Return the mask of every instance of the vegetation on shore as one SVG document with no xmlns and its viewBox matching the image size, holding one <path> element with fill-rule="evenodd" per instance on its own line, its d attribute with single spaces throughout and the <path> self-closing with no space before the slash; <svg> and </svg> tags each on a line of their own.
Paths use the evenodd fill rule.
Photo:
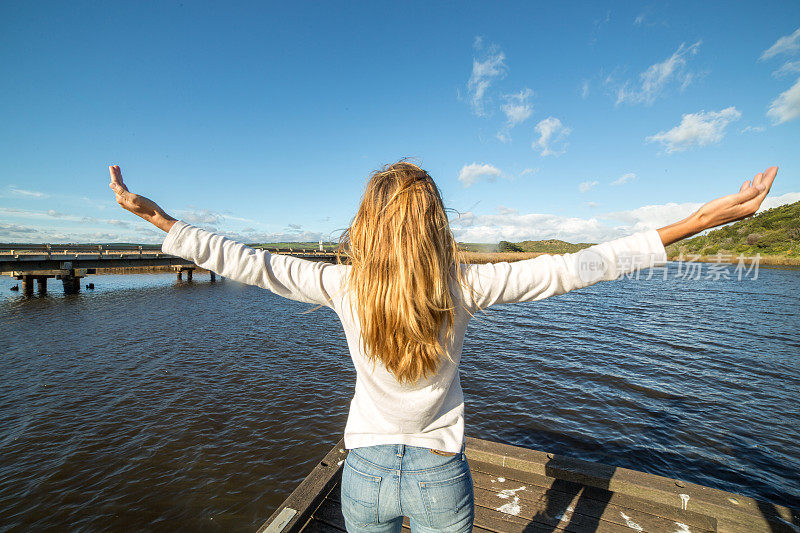
<svg viewBox="0 0 800 533">
<path fill-rule="evenodd" d="M 319 242 L 281 242 L 279 243 L 264 243 L 250 244 L 250 246 L 254 248 L 285 251 L 319 250 Z M 338 243 L 328 242 L 323 242 L 323 249 L 327 252 L 335 252 L 338 246 Z"/>
<path fill-rule="evenodd" d="M 500 241 L 498 248 L 498 252 L 531 252 L 551 254 L 573 253 L 585 248 L 592 246 L 592 243 L 571 243 L 556 239 L 549 239 L 545 240 L 540 240 L 536 241 L 528 240 L 517 243 L 513 243 L 506 241 Z"/>
</svg>

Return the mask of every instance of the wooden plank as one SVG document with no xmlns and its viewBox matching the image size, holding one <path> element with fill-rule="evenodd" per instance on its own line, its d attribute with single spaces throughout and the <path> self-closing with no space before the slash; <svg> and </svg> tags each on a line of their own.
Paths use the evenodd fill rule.
<svg viewBox="0 0 800 533">
<path fill-rule="evenodd" d="M 320 521 L 314 518 L 312 518 L 303 526 L 302 531 L 305 533 L 341 533 L 347 530 L 336 527 L 325 522 Z"/>
<path fill-rule="evenodd" d="M 475 499 L 480 505 L 496 511 L 500 514 L 509 514 L 541 525 L 553 527 L 559 526 L 568 531 L 581 531 L 611 530 L 626 531 L 630 529 L 649 531 L 674 531 L 683 529 L 683 523 L 668 520 L 633 509 L 621 508 L 583 497 L 582 491 L 572 495 L 555 496 L 546 492 L 539 492 L 516 482 L 512 498 L 510 494 L 475 486 Z M 697 533 L 714 533 L 716 529 L 702 529 L 692 526 L 691 531 Z"/>
<path fill-rule="evenodd" d="M 344 446 L 344 439 L 342 438 L 311 471 L 308 475 L 264 523 L 258 530 L 258 533 L 264 533 L 273 521 L 279 516 L 283 509 L 288 507 L 298 511 L 280 532 L 287 533 L 299 531 L 320 503 L 335 484 L 337 479 L 336 474 L 341 468 L 341 463 L 347 455 Z"/>
<path fill-rule="evenodd" d="M 484 440 L 466 437 L 466 453 L 468 458 L 554 478 L 562 479 L 658 503 L 690 509 L 717 519 L 719 531 L 785 531 L 793 533 L 793 523 L 800 523 L 800 513 L 783 506 L 758 501 L 752 498 L 683 481 L 612 466 L 581 460 Z"/>
<path fill-rule="evenodd" d="M 488 531 L 501 533 L 512 530 L 505 529 L 507 522 L 499 517 L 500 513 L 476 505 L 476 513 L 473 531 L 481 532 Z M 314 514 L 315 519 L 335 527 L 344 528 L 344 519 L 341 513 L 341 503 L 333 498 L 335 491 L 333 491 L 323 502 Z M 557 531 L 551 527 L 539 526 L 518 520 L 517 519 L 513 531 L 531 531 L 537 533 L 541 533 Z M 410 529 L 410 522 L 408 517 L 404 517 L 403 522 L 404 529 Z M 491 524 L 495 527 L 486 528 L 485 523 Z M 532 529 L 525 529 L 529 524 Z M 625 533 L 630 533 L 630 530 L 626 530 Z"/>
<path fill-rule="evenodd" d="M 566 523 L 559 524 L 560 520 L 532 520 L 530 516 L 524 516 L 524 512 L 517 516 L 501 512 L 486 505 L 487 499 L 481 493 L 481 489 L 477 489 L 475 495 L 476 501 L 473 531 L 523 531 L 546 532 L 561 531 L 575 533 L 601 532 L 606 533 L 630 533 L 630 527 L 598 520 L 590 520 L 583 517 L 574 518 L 566 517 Z M 337 486 L 329 494 L 313 517 L 336 526 L 344 527 L 344 522 L 341 516 L 341 506 Z M 403 523 L 405 528 L 410 529 L 410 520 L 404 516 Z"/>
<path fill-rule="evenodd" d="M 716 520 L 706 515 L 644 500 L 627 495 L 614 493 L 605 490 L 528 472 L 518 471 L 471 459 L 470 466 L 476 491 L 480 488 L 489 491 L 499 492 L 503 490 L 512 490 L 523 485 L 527 489 L 518 493 L 521 498 L 538 502 L 539 506 L 552 509 L 567 510 L 571 505 L 578 513 L 621 524 L 627 524 L 624 514 L 632 521 L 642 525 L 661 525 L 656 530 L 677 524 L 685 524 L 691 527 L 693 531 L 716 531 L 717 525 Z M 577 495 L 581 501 L 577 509 L 574 500 Z M 647 531 L 653 528 L 644 527 Z M 498 506 L 504 503 L 499 501 Z"/>
<path fill-rule="evenodd" d="M 283 507 L 278 514 L 275 519 L 271 521 L 269 525 L 265 528 L 264 533 L 282 533 L 286 526 L 294 517 L 298 512 L 297 510 L 290 507 Z"/>
</svg>

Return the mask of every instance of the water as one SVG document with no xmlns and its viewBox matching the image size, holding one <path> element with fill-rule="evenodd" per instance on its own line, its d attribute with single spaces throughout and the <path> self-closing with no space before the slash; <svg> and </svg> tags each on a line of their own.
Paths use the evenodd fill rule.
<svg viewBox="0 0 800 533">
<path fill-rule="evenodd" d="M 179 284 L 172 275 L 91 276 L 97 289 L 65 297 L 58 282 L 51 281 L 48 296 L 27 298 L 8 290 L 16 281 L 0 278 L 0 529 L 45 529 L 68 525 L 70 530 L 251 531 L 263 522 L 342 435 L 355 378 L 340 324 L 332 311 L 285 300 L 261 289 L 227 281 L 210 284 L 207 274 Z M 540 302 L 495 307 L 470 323 L 461 364 L 468 435 L 678 478 L 800 508 L 800 270 L 761 269 L 756 280 L 679 279 L 672 263 L 666 279 L 618 280 Z"/>
</svg>

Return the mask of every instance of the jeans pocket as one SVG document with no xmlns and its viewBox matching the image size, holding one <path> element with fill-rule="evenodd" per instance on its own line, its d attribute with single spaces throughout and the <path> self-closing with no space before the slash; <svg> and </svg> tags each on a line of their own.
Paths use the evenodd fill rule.
<svg viewBox="0 0 800 533">
<path fill-rule="evenodd" d="M 352 467 L 346 457 L 342 471 L 341 494 L 342 513 L 348 522 L 361 527 L 378 523 L 378 513 L 379 491 L 382 478 L 362 472 Z"/>
<path fill-rule="evenodd" d="M 429 527 L 440 529 L 469 531 L 474 517 L 474 495 L 472 478 L 467 464 L 464 464 L 464 469 L 457 473 L 451 470 L 447 473 L 442 473 L 444 478 L 418 482 L 429 523 Z"/>
</svg>

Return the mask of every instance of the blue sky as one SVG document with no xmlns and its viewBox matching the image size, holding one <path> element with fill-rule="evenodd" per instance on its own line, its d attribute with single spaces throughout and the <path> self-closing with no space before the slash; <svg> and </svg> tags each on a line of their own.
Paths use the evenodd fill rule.
<svg viewBox="0 0 800 533">
<path fill-rule="evenodd" d="M 172 216 L 248 241 L 335 239 L 349 223 L 371 170 L 409 156 L 434 175 L 452 212 L 451 223 L 458 240 L 472 242 L 550 238 L 595 242 L 674 222 L 712 198 L 737 191 L 741 182 L 773 164 L 781 166 L 768 205 L 800 201 L 800 4 L 793 1 L 725 4 L 700 2 L 553 3 L 304 3 L 183 2 L 3 2 L 0 6 L 0 242 L 160 242 L 164 234 L 117 206 L 108 185 L 108 164 L 119 164 L 130 189 L 158 201 Z"/>
</svg>

